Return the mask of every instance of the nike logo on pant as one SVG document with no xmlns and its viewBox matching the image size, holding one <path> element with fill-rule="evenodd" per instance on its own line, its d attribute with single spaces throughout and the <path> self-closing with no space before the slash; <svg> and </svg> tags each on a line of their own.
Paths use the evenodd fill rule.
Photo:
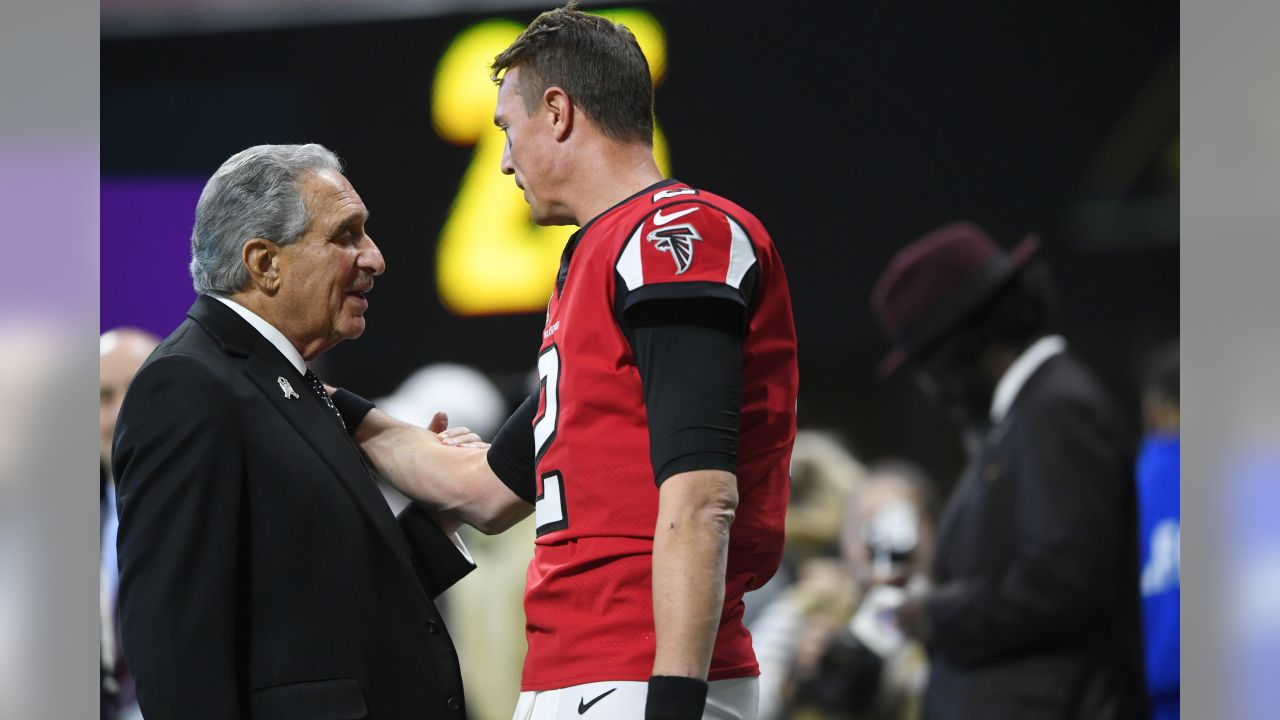
<svg viewBox="0 0 1280 720">
<path fill-rule="evenodd" d="M 604 698 L 616 691 L 617 688 L 613 688 L 598 696 L 589 702 L 584 704 L 583 699 L 580 698 L 578 709 L 578 714 L 581 715 L 588 711 L 591 707 Z"/>
</svg>

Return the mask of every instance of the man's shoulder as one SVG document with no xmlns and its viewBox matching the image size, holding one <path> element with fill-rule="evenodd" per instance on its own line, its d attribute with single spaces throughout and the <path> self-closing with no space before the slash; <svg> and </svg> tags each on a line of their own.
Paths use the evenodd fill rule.
<svg viewBox="0 0 1280 720">
<path fill-rule="evenodd" d="M 763 228 L 759 219 L 741 206 L 720 195 L 678 181 L 652 188 L 634 196 L 616 208 L 616 212 L 610 213 L 609 218 L 612 222 L 600 224 L 599 229 L 607 228 L 611 232 L 621 230 L 624 236 L 636 226 L 656 215 L 658 224 L 666 224 L 665 218 L 686 209 L 696 207 L 705 211 L 704 216 L 726 216 L 752 231 Z M 689 213 L 686 222 L 697 220 Z"/>
<path fill-rule="evenodd" d="M 159 376 L 179 376 L 191 379 L 202 379 L 206 381 L 226 381 L 232 368 L 226 355 L 218 343 L 195 321 L 189 317 L 155 349 L 138 371 L 133 382 Z"/>
<path fill-rule="evenodd" d="M 239 395 L 230 365 L 224 360 L 220 361 L 198 337 L 199 326 L 188 320 L 159 346 L 135 374 L 125 394 L 117 424 L 115 442 L 120 449 L 134 447 L 150 438 L 167 438 L 189 423 L 198 421 L 208 432 L 217 427 L 233 427 L 236 419 L 234 398 Z M 131 453 L 116 451 L 116 458 L 129 458 Z M 117 477 L 123 477 L 117 467 Z"/>
<path fill-rule="evenodd" d="M 1057 422 L 1083 422 L 1098 430 L 1130 440 L 1131 430 L 1117 402 L 1110 391 L 1086 365 L 1069 351 L 1064 351 L 1046 362 L 1029 381 L 1024 393 L 1018 399 L 1020 414 L 1040 420 L 1036 425 L 1047 426 Z"/>
<path fill-rule="evenodd" d="M 698 189 L 696 197 L 704 203 L 745 225 L 763 227 L 761 221 L 751 212 L 735 202 L 723 196 L 704 190 Z"/>
<path fill-rule="evenodd" d="M 223 355 L 217 342 L 197 321 L 189 317 L 162 341 L 148 359 L 147 364 L 166 358 L 188 356 L 207 365 L 218 356 Z"/>
<path fill-rule="evenodd" d="M 1055 404 L 1075 404 L 1094 405 L 1111 403 L 1109 393 L 1089 368 L 1068 350 L 1060 353 L 1046 361 L 1028 381 L 1026 391 L 1027 399 L 1036 405 Z"/>
</svg>

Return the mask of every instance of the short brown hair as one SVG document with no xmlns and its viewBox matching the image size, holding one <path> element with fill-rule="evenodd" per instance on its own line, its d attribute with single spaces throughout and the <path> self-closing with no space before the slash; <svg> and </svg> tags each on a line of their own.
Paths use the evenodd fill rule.
<svg viewBox="0 0 1280 720">
<path fill-rule="evenodd" d="M 616 140 L 652 143 L 654 106 L 652 82 L 647 61 L 634 36 L 626 27 L 578 10 L 576 0 L 571 0 L 564 7 L 544 12 L 535 19 L 506 50 L 494 58 L 491 77 L 496 84 L 502 72 L 516 66 L 521 68 L 520 92 L 531 115 L 542 93 L 550 86 L 560 86 L 603 133 Z"/>
</svg>

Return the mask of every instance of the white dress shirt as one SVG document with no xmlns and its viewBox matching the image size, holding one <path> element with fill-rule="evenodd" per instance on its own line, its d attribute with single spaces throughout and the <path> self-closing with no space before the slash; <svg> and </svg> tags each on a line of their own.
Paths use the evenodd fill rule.
<svg viewBox="0 0 1280 720">
<path fill-rule="evenodd" d="M 1026 348 L 1004 373 L 996 385 L 992 400 L 990 414 L 993 425 L 998 424 L 1003 420 L 1025 384 L 1040 366 L 1066 349 L 1066 341 L 1059 335 L 1049 335 L 1039 339 Z"/>
<path fill-rule="evenodd" d="M 214 298 L 235 312 L 252 326 L 266 339 L 274 345 L 295 368 L 301 375 L 306 376 L 307 369 L 304 359 L 300 353 L 285 336 L 275 327 L 255 313 L 236 302 L 227 298 L 215 295 Z"/>
</svg>

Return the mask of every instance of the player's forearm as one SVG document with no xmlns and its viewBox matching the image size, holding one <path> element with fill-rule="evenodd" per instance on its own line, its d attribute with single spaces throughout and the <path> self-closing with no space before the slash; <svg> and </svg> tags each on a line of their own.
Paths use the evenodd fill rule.
<svg viewBox="0 0 1280 720">
<path fill-rule="evenodd" d="M 435 433 L 398 420 L 376 409 L 368 414 L 352 435 L 374 469 L 397 490 L 435 512 L 471 525 L 485 533 L 500 532 L 529 513 L 493 473 L 485 459 L 485 449 L 445 447 Z"/>
<path fill-rule="evenodd" d="M 363 420 L 352 434 L 361 451 L 380 476 L 400 492 L 435 509 L 448 504 L 448 484 L 430 476 L 432 467 L 437 467 L 428 461 L 433 447 L 442 444 L 435 435 L 413 425 L 394 418 L 378 409 L 373 409 Z"/>
<path fill-rule="evenodd" d="M 731 472 L 700 470 L 672 476 L 662 485 L 653 551 L 653 591 L 656 649 L 653 675 L 706 678 L 723 608 L 729 532 L 737 506 L 736 478 Z"/>
</svg>

